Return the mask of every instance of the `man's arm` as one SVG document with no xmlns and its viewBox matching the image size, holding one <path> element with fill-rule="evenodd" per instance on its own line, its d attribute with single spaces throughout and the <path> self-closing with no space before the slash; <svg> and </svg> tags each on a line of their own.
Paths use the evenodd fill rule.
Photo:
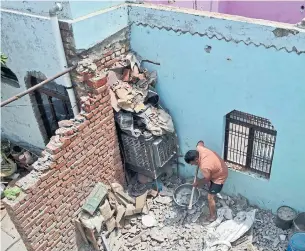
<svg viewBox="0 0 305 251">
<path fill-rule="evenodd" d="M 211 175 L 209 169 L 203 169 L 199 167 L 201 170 L 203 174 L 203 177 L 205 178 L 201 179 L 197 179 L 197 182 L 192 185 L 196 187 L 198 186 L 201 186 L 209 183 L 210 181 Z"/>
</svg>

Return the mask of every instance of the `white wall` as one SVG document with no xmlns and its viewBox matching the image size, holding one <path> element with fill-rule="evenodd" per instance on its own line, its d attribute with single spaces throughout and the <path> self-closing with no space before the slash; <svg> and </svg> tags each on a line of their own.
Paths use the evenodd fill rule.
<svg viewBox="0 0 305 251">
<path fill-rule="evenodd" d="M 26 89 L 25 79 L 30 71 L 42 72 L 46 77 L 50 77 L 61 71 L 57 57 L 50 21 L 48 18 L 29 15 L 22 15 L 6 11 L 2 11 L 1 20 L 1 26 L 2 34 L 1 39 L 2 45 L 1 52 L 8 56 L 7 66 L 15 73 L 19 81 L 20 88 L 16 88 L 6 84 L 5 82 L 1 84 L 1 99 L 2 101 Z M 3 108 L 1 108 L 1 132 L 3 136 L 7 136 L 13 140 L 19 142 L 23 142 L 40 148 L 44 148 L 44 141 L 39 129 L 38 124 L 33 111 L 29 96 L 27 95 Z M 62 84 L 61 78 L 55 82 Z"/>
</svg>

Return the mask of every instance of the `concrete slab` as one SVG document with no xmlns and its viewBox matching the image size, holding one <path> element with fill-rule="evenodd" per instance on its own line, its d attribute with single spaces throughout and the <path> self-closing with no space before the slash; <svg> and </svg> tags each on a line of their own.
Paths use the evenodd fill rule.
<svg viewBox="0 0 305 251">
<path fill-rule="evenodd" d="M 0 214 L 1 220 L 1 246 L 0 250 L 3 251 L 27 251 L 27 250 L 19 234 L 10 218 L 5 209 L 1 210 Z"/>
</svg>

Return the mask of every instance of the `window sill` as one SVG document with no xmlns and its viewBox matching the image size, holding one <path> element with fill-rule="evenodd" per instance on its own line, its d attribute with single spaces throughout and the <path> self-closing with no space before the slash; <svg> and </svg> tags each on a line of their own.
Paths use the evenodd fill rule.
<svg viewBox="0 0 305 251">
<path fill-rule="evenodd" d="M 229 162 L 225 162 L 229 169 L 230 170 L 234 172 L 240 173 L 254 178 L 256 179 L 260 179 L 264 181 L 269 181 L 270 179 L 270 177 L 265 177 L 267 176 L 257 173 L 256 173 L 250 170 L 249 169 L 237 164 L 234 164 Z"/>
</svg>

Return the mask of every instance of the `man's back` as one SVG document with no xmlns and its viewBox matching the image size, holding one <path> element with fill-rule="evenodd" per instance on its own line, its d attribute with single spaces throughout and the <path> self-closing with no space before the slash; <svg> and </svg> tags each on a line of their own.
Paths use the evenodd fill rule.
<svg viewBox="0 0 305 251">
<path fill-rule="evenodd" d="M 211 175 L 211 181 L 216 184 L 224 184 L 225 181 L 228 176 L 228 169 L 225 163 L 221 157 L 216 153 L 207 148 L 200 144 L 197 146 L 197 150 L 199 153 L 199 165 L 200 169 L 205 169 L 209 171 Z"/>
</svg>

